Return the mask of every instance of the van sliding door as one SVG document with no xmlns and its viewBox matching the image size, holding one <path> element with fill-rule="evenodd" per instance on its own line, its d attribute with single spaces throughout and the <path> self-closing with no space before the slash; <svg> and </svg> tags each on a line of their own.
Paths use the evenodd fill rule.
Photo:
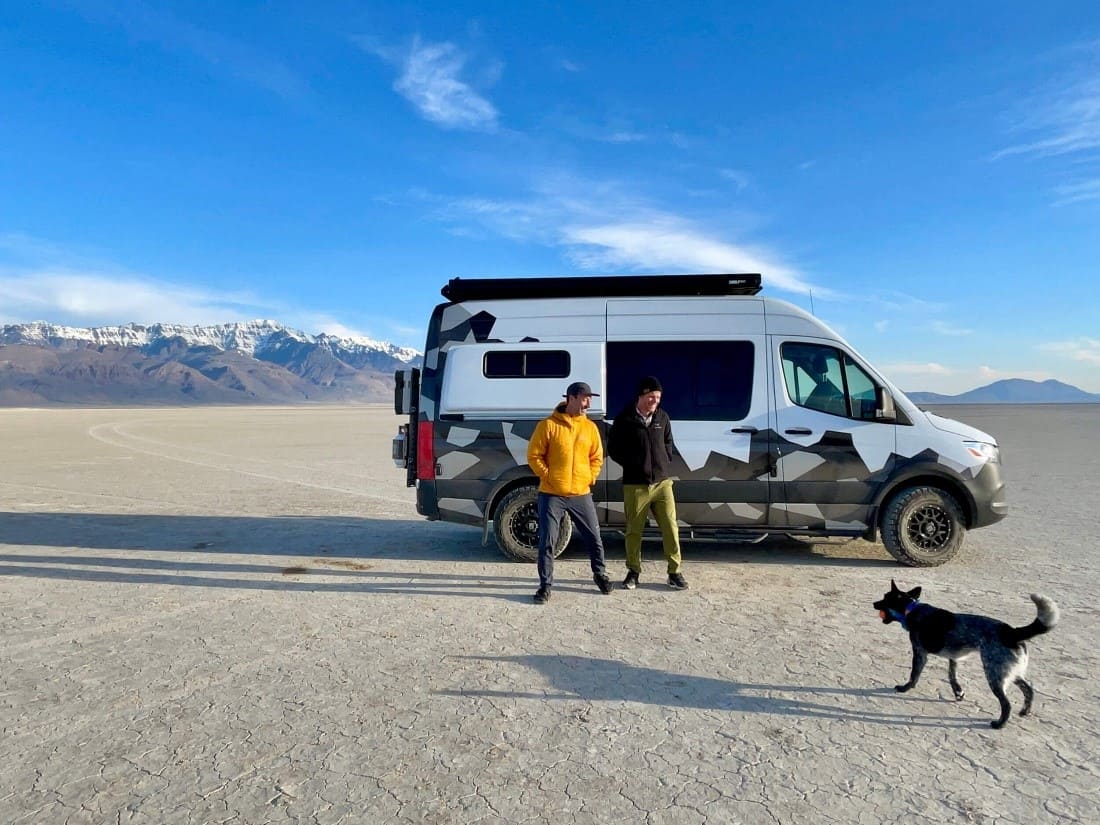
<svg viewBox="0 0 1100 825">
<path fill-rule="evenodd" d="M 688 527 L 709 528 L 767 526 L 771 499 L 769 465 L 772 429 L 769 425 L 768 387 L 763 319 L 757 303 L 698 299 L 638 299 L 608 301 L 605 406 L 609 420 L 633 408 L 637 383 L 642 376 L 655 375 L 663 384 L 662 407 L 671 419 L 672 431 L 679 453 L 673 464 L 678 519 Z M 606 496 L 600 515 L 609 526 L 623 525 L 621 468 L 610 460 L 605 464 Z"/>
</svg>

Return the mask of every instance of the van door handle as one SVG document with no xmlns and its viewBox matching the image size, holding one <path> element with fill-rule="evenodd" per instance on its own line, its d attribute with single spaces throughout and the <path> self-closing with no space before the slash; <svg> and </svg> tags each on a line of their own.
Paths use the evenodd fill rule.
<svg viewBox="0 0 1100 825">
<path fill-rule="evenodd" d="M 810 428 L 800 427 L 797 427 L 784 430 L 784 433 L 788 435 L 812 435 L 812 431 Z"/>
<path fill-rule="evenodd" d="M 731 433 L 742 434 L 756 434 L 758 431 L 757 427 L 748 426 L 744 427 L 735 427 L 730 430 Z"/>
</svg>

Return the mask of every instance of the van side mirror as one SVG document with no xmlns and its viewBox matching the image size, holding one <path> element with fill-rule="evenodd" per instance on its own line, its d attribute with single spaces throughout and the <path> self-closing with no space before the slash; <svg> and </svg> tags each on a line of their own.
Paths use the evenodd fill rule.
<svg viewBox="0 0 1100 825">
<path fill-rule="evenodd" d="M 877 421 L 890 422 L 897 422 L 897 414 L 895 404 L 892 395 L 886 387 L 876 387 L 876 394 L 875 418 Z"/>
</svg>

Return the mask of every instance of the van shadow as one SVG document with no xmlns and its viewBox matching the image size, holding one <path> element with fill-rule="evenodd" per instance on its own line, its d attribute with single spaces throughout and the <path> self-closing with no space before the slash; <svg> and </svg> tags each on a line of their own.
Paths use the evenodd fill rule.
<svg viewBox="0 0 1100 825">
<path fill-rule="evenodd" d="M 480 530 L 469 526 L 415 519 L 382 519 L 342 516 L 220 516 L 145 514 L 0 512 L 0 545 L 165 552 L 191 552 L 432 561 L 499 563 L 505 560 L 491 540 L 483 547 Z M 860 541 L 839 545 L 814 545 L 780 536 L 772 536 L 756 544 L 687 539 L 681 543 L 691 560 L 796 565 L 896 566 L 881 547 Z M 607 557 L 617 560 L 626 558 L 621 532 L 604 533 Z M 661 558 L 660 542 L 644 541 L 644 558 Z M 561 558 L 568 560 L 587 559 L 585 551 L 571 544 Z"/>
<path fill-rule="evenodd" d="M 0 512 L 0 545 L 164 552 L 191 552 L 278 556 L 326 556 L 338 558 L 379 558 L 413 560 L 440 560 L 481 563 L 502 561 L 502 557 L 492 544 L 482 547 L 480 531 L 468 527 L 417 520 L 386 520 L 361 517 L 269 516 L 219 516 L 140 514 Z"/>
<path fill-rule="evenodd" d="M 985 723 L 968 717 L 887 712 L 870 709 L 855 710 L 829 703 L 830 697 L 850 697 L 861 702 L 889 697 L 906 704 L 934 702 L 942 706 L 942 701 L 898 695 L 892 687 L 858 688 L 743 683 L 692 675 L 674 673 L 612 660 L 569 655 L 530 655 L 509 656 L 453 656 L 449 658 L 494 662 L 536 670 L 551 687 L 544 691 L 520 691 L 473 689 L 435 691 L 437 695 L 493 699 L 530 699 L 546 701 L 629 702 L 667 707 L 781 715 L 910 727 L 984 727 Z"/>
</svg>

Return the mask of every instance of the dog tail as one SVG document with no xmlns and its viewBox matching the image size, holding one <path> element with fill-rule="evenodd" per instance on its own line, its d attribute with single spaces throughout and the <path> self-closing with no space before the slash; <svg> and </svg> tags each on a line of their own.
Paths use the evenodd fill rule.
<svg viewBox="0 0 1100 825">
<path fill-rule="evenodd" d="M 1030 597 L 1037 607 L 1037 616 L 1035 620 L 1026 626 L 1010 629 L 1011 643 L 1016 644 L 1049 631 L 1058 623 L 1060 616 L 1059 608 L 1054 601 L 1042 595 L 1032 593 Z"/>
</svg>

